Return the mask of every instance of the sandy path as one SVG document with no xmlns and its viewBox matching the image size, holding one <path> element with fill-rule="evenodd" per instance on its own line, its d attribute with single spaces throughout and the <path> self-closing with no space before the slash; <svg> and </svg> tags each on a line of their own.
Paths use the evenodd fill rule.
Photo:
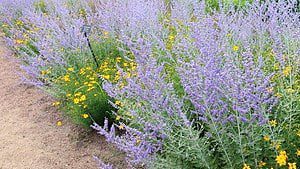
<svg viewBox="0 0 300 169">
<path fill-rule="evenodd" d="M 96 168 L 92 156 L 97 155 L 104 156 L 111 159 L 115 158 L 110 146 L 109 146 L 98 136 L 93 133 L 82 132 L 79 128 L 67 122 L 67 120 L 63 120 L 63 125 L 59 127 L 55 125 L 61 116 L 51 104 L 54 101 L 41 91 L 31 86 L 21 84 L 16 72 L 20 71 L 17 65 L 13 62 L 5 58 L 5 56 L 11 55 L 5 46 L 3 41 L 0 41 L 0 169 L 83 169 Z"/>
</svg>

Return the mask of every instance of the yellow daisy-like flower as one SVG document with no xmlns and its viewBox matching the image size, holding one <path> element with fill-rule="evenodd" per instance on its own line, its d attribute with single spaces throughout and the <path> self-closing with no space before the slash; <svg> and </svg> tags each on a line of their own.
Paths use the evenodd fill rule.
<svg viewBox="0 0 300 169">
<path fill-rule="evenodd" d="M 280 151 L 279 155 L 276 157 L 276 161 L 279 165 L 280 166 L 285 166 L 287 161 L 287 156 L 286 151 Z"/>
<path fill-rule="evenodd" d="M 300 156 L 300 149 L 297 149 L 296 155 L 299 156 Z"/>
<path fill-rule="evenodd" d="M 125 62 L 126 63 L 123 63 L 124 68 L 125 67 L 129 66 L 129 64 Z"/>
<path fill-rule="evenodd" d="M 69 75 L 65 75 L 63 78 L 65 82 L 70 82 L 70 76 Z"/>
<path fill-rule="evenodd" d="M 70 67 L 69 69 L 68 67 L 68 71 L 74 71 L 74 68 Z"/>
<path fill-rule="evenodd" d="M 74 98 L 73 102 L 76 104 L 78 104 L 80 101 L 80 99 L 78 98 Z"/>
<path fill-rule="evenodd" d="M 136 142 L 138 145 L 141 141 L 140 137 L 138 135 L 136 138 Z"/>
<path fill-rule="evenodd" d="M 74 97 L 75 96 L 78 97 L 76 96 L 81 96 L 83 94 L 81 92 L 75 93 Z"/>
<path fill-rule="evenodd" d="M 251 167 L 249 165 L 245 164 L 244 165 L 242 169 L 251 169 Z"/>
<path fill-rule="evenodd" d="M 119 106 L 123 106 L 122 105 L 121 101 L 117 100 L 115 101 L 115 105 Z"/>
<path fill-rule="evenodd" d="M 279 142 L 274 141 L 276 142 L 272 142 L 271 146 L 272 144 L 273 148 L 274 146 L 276 150 L 279 150 L 280 146 L 281 148 L 281 143 Z"/>
<path fill-rule="evenodd" d="M 61 104 L 58 100 L 57 102 L 55 102 L 51 105 L 55 106 L 59 106 Z"/>
<path fill-rule="evenodd" d="M 109 33 L 108 31 L 103 31 L 103 33 L 106 37 Z"/>
<path fill-rule="evenodd" d="M 266 162 L 260 161 L 258 166 L 260 167 L 264 167 L 266 164 Z"/>
<path fill-rule="evenodd" d="M 14 41 L 16 42 L 14 43 L 19 44 L 24 44 L 25 41 L 21 39 L 18 39 Z"/>
<path fill-rule="evenodd" d="M 291 88 L 287 88 L 289 89 L 286 89 L 286 92 L 289 94 L 291 94 L 295 92 L 295 90 Z"/>
<path fill-rule="evenodd" d="M 264 141 L 268 141 L 266 142 L 270 141 L 270 137 L 267 135 L 266 135 L 263 137 Z"/>
<path fill-rule="evenodd" d="M 81 116 L 85 119 L 86 119 L 90 116 L 87 114 L 82 114 Z"/>
<path fill-rule="evenodd" d="M 284 68 L 283 72 L 282 72 L 284 76 L 288 76 L 291 72 L 292 71 L 292 67 L 290 66 L 288 66 Z"/>
<path fill-rule="evenodd" d="M 117 57 L 116 60 L 117 63 L 121 62 L 122 57 L 121 59 L 121 57 Z"/>
<path fill-rule="evenodd" d="M 62 121 L 57 121 L 56 125 L 58 126 L 62 126 Z"/>
<path fill-rule="evenodd" d="M 288 163 L 288 169 L 297 169 L 296 163 Z"/>
<path fill-rule="evenodd" d="M 116 117 L 117 122 L 118 121 L 122 118 L 118 115 Z"/>
<path fill-rule="evenodd" d="M 238 51 L 239 50 L 239 46 L 236 46 L 236 45 L 232 47 L 233 51 Z"/>
<path fill-rule="evenodd" d="M 268 93 L 273 93 L 274 88 L 273 87 L 269 87 L 266 89 Z"/>
<path fill-rule="evenodd" d="M 277 121 L 274 119 L 275 120 L 270 120 L 269 123 L 272 127 L 275 127 L 277 125 Z"/>
<path fill-rule="evenodd" d="M 277 93 L 274 95 L 278 98 L 281 98 L 282 96 L 282 94 L 281 93 Z"/>
<path fill-rule="evenodd" d="M 120 126 L 119 124 L 119 129 L 122 130 L 124 129 L 124 125 L 122 123 Z"/>
<path fill-rule="evenodd" d="M 82 102 L 85 101 L 87 97 L 84 95 L 83 94 L 80 98 L 81 103 Z"/>
<path fill-rule="evenodd" d="M 107 80 L 111 79 L 110 78 L 110 75 L 102 75 L 102 79 L 103 78 Z"/>
<path fill-rule="evenodd" d="M 69 93 L 65 95 L 68 97 L 71 97 L 71 94 Z"/>
</svg>

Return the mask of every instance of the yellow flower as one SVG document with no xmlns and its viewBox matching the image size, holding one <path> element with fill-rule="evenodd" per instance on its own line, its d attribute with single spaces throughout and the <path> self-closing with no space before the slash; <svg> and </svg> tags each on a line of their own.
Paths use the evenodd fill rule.
<svg viewBox="0 0 300 169">
<path fill-rule="evenodd" d="M 137 136 L 136 138 L 136 142 L 138 145 L 141 141 L 140 137 Z"/>
<path fill-rule="evenodd" d="M 16 25 L 21 26 L 25 25 L 24 24 L 21 20 L 17 20 Z"/>
<path fill-rule="evenodd" d="M 277 121 L 275 120 L 270 120 L 269 123 L 272 127 L 275 127 L 277 125 Z"/>
<path fill-rule="evenodd" d="M 239 46 L 235 46 L 237 45 L 233 46 L 232 50 L 233 48 L 233 51 L 238 51 L 239 50 Z"/>
<path fill-rule="evenodd" d="M 90 91 L 96 88 L 94 87 L 89 87 L 87 90 L 88 93 Z"/>
<path fill-rule="evenodd" d="M 264 140 L 268 142 L 269 140 L 270 142 L 270 137 L 267 135 L 266 134 L 263 138 Z"/>
<path fill-rule="evenodd" d="M 65 75 L 63 78 L 65 82 L 70 82 L 70 76 L 69 75 Z"/>
<path fill-rule="evenodd" d="M 25 41 L 21 39 L 18 39 L 14 41 L 16 42 L 14 43 L 19 44 L 24 44 Z"/>
<path fill-rule="evenodd" d="M 251 169 L 249 165 L 245 164 L 244 165 L 242 169 Z"/>
<path fill-rule="evenodd" d="M 72 101 L 76 104 L 78 104 L 80 101 L 80 99 L 76 98 Z"/>
<path fill-rule="evenodd" d="M 122 118 L 118 115 L 116 117 L 117 122 L 118 121 Z"/>
<path fill-rule="evenodd" d="M 117 63 L 121 62 L 122 57 L 121 59 L 121 57 L 117 57 L 116 60 Z"/>
<path fill-rule="evenodd" d="M 69 69 L 68 67 L 68 71 L 74 71 L 74 68 L 70 67 Z"/>
<path fill-rule="evenodd" d="M 65 95 L 68 97 L 71 97 L 71 94 L 69 93 Z"/>
<path fill-rule="evenodd" d="M 58 101 L 56 102 L 55 102 L 51 105 L 55 106 L 59 106 L 60 104 L 60 102 Z"/>
<path fill-rule="evenodd" d="M 122 123 L 120 126 L 119 124 L 119 129 L 123 130 L 124 129 L 124 125 Z"/>
<path fill-rule="evenodd" d="M 103 33 L 106 37 L 109 33 L 108 31 L 103 31 Z"/>
<path fill-rule="evenodd" d="M 86 100 L 86 96 L 84 95 L 83 94 L 80 98 L 80 100 L 81 102 Z"/>
<path fill-rule="evenodd" d="M 169 34 L 169 39 L 170 41 L 174 41 L 175 37 L 176 36 L 170 35 Z"/>
<path fill-rule="evenodd" d="M 281 93 L 277 93 L 274 95 L 278 98 L 281 98 L 282 96 L 282 94 Z"/>
<path fill-rule="evenodd" d="M 277 151 L 281 146 L 281 143 L 279 142 L 275 142 L 277 141 L 273 142 L 272 142 L 271 146 L 272 144 L 273 148 L 274 146 Z"/>
<path fill-rule="evenodd" d="M 286 151 L 280 151 L 279 155 L 276 157 L 276 162 L 280 165 L 278 166 L 282 166 L 286 165 L 287 157 Z"/>
<path fill-rule="evenodd" d="M 269 87 L 266 89 L 268 93 L 272 93 L 274 89 L 272 88 L 274 87 Z"/>
<path fill-rule="evenodd" d="M 110 75 L 102 75 L 102 79 L 103 78 L 107 80 L 111 79 L 110 78 Z"/>
<path fill-rule="evenodd" d="M 57 121 L 56 125 L 58 126 L 62 126 L 62 121 Z"/>
<path fill-rule="evenodd" d="M 116 99 L 115 103 L 117 106 L 121 106 L 122 105 L 121 101 L 117 100 Z"/>
<path fill-rule="evenodd" d="M 76 93 L 75 94 L 76 98 L 77 96 L 81 96 L 83 94 L 80 92 Z"/>
<path fill-rule="evenodd" d="M 300 149 L 297 149 L 296 155 L 299 156 L 300 156 Z"/>
<path fill-rule="evenodd" d="M 291 94 L 295 92 L 295 90 L 291 88 L 287 88 L 289 89 L 286 89 L 286 92 L 289 94 Z"/>
<path fill-rule="evenodd" d="M 291 72 L 292 71 L 292 67 L 290 66 L 288 66 L 284 68 L 283 73 L 284 76 L 288 76 Z"/>
<path fill-rule="evenodd" d="M 90 116 L 87 114 L 82 114 L 81 116 L 85 119 L 86 119 Z"/>
<path fill-rule="evenodd" d="M 129 66 L 129 64 L 125 62 L 126 63 L 123 63 L 124 68 L 125 67 Z"/>
<path fill-rule="evenodd" d="M 42 70 L 41 73 L 43 75 L 47 75 L 48 73 L 48 71 L 44 70 Z"/>
<path fill-rule="evenodd" d="M 124 88 L 125 84 L 124 83 L 120 83 L 119 86 L 120 89 Z"/>
<path fill-rule="evenodd" d="M 3 24 L 2 26 L 3 28 L 8 27 L 10 26 L 7 24 Z"/>
<path fill-rule="evenodd" d="M 288 169 L 297 169 L 296 163 L 288 163 Z"/>
<path fill-rule="evenodd" d="M 265 162 L 261 161 L 259 163 L 259 167 L 263 167 L 267 164 Z"/>
<path fill-rule="evenodd" d="M 125 76 L 125 78 L 130 78 L 131 77 L 131 73 L 128 72 Z"/>
</svg>

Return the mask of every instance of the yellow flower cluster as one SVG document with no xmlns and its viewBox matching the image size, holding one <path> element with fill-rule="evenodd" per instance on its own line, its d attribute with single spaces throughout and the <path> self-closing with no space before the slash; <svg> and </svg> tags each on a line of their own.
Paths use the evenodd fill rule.
<svg viewBox="0 0 300 169">
<path fill-rule="evenodd" d="M 100 66 L 98 71 L 103 79 L 107 80 L 111 82 L 116 83 L 120 80 L 121 80 L 121 72 L 117 67 L 121 68 L 124 72 L 125 73 L 124 78 L 126 79 L 131 77 L 136 76 L 136 74 L 135 72 L 137 68 L 137 64 L 135 62 L 131 61 L 129 61 L 119 56 L 114 59 L 109 58 L 104 60 Z M 125 85 L 124 83 L 123 85 Z"/>
</svg>

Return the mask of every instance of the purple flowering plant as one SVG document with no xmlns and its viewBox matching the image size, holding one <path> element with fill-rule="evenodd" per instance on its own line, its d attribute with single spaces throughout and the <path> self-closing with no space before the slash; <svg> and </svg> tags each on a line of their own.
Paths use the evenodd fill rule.
<svg viewBox="0 0 300 169">
<path fill-rule="evenodd" d="M 170 1 L 121 0 L 107 1 L 42 1 L 26 0 L 21 6 L 15 1 L 0 0 L 3 5 L 0 8 L 0 25 L 6 36 L 7 41 L 16 51 L 27 74 L 24 78 L 29 82 L 43 88 L 64 101 L 65 112 L 75 108 L 75 116 L 81 120 L 93 116 L 87 108 L 92 104 L 96 114 L 103 108 L 104 102 L 107 107 L 107 119 L 102 123 L 104 116 L 91 126 L 127 155 L 128 168 L 249 168 L 278 168 L 282 166 L 300 165 L 299 91 L 300 87 L 299 53 L 300 49 L 300 18 L 297 1 L 290 0 L 266 1 L 239 1 L 231 4 L 227 1 L 174 0 Z M 98 69 L 93 61 L 87 40 L 81 30 L 82 25 L 92 25 L 93 29 L 88 36 L 100 64 Z M 108 164 L 95 157 L 100 168 L 112 168 L 117 166 Z M 284 151 L 288 155 L 284 162 L 279 160 Z"/>
</svg>

